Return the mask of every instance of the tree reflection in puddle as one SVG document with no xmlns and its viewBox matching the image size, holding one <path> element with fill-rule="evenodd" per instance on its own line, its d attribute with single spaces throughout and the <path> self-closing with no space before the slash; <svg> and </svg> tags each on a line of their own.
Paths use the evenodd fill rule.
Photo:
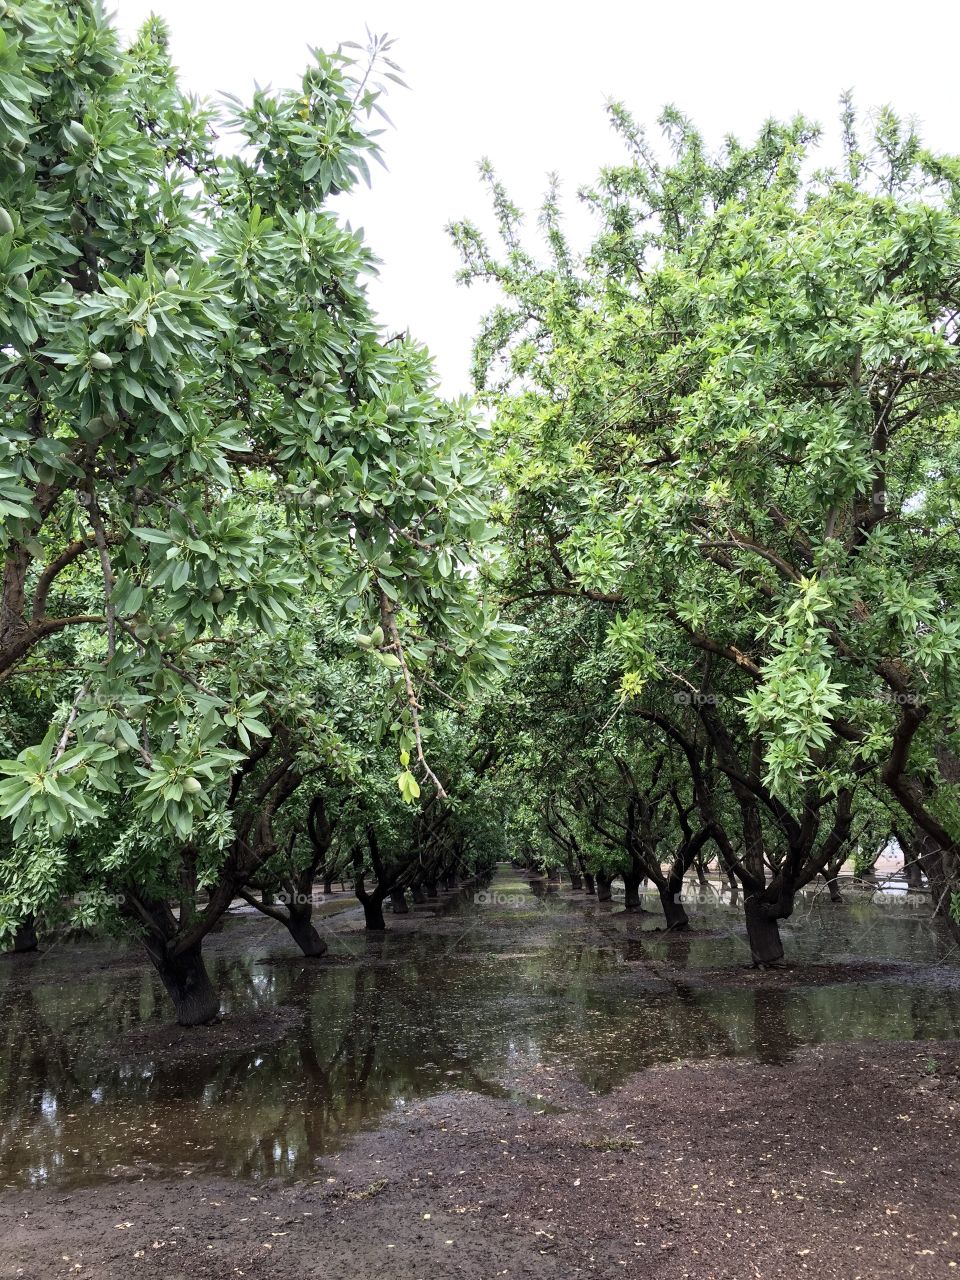
<svg viewBox="0 0 960 1280">
<path fill-rule="evenodd" d="M 244 921 L 234 923 L 224 950 L 250 948 L 249 954 L 220 954 L 213 963 L 230 1025 L 259 1013 L 290 1012 L 289 1022 L 273 1041 L 205 1049 L 204 1030 L 191 1031 L 186 1055 L 166 1052 L 163 1033 L 168 1015 L 153 978 L 132 964 L 84 971 L 82 946 L 39 963 L 7 958 L 0 968 L 0 1095 L 3 1099 L 0 1172 L 6 1184 L 74 1183 L 119 1177 L 209 1171 L 253 1178 L 317 1176 L 319 1163 L 357 1131 L 376 1125 L 414 1099 L 454 1088 L 525 1101 L 510 1081 L 525 1066 L 541 1063 L 570 1073 L 590 1090 L 610 1090 L 633 1073 L 659 1063 L 740 1056 L 784 1066 L 800 1046 L 831 1040 L 955 1038 L 960 1032 L 957 970 L 937 962 L 936 941 L 917 921 L 907 923 L 870 907 L 798 922 L 790 937 L 797 981 L 781 986 L 765 978 L 752 987 L 737 981 L 744 950 L 730 913 L 698 921 L 713 932 L 682 935 L 657 934 L 643 918 L 572 908 L 569 899 L 546 890 L 530 911 L 460 902 L 450 917 L 411 931 L 342 939 L 336 965 L 266 960 Z M 905 957 L 912 963 L 877 980 L 803 985 L 806 960 Z M 129 1048 L 143 1030 L 158 1032 L 147 1051 Z"/>
</svg>

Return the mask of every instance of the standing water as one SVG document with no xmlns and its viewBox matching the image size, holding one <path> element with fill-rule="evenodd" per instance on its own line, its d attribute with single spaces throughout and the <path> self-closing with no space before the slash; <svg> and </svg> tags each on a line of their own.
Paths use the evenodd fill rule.
<svg viewBox="0 0 960 1280">
<path fill-rule="evenodd" d="M 798 1047 L 830 1040 L 955 1038 L 960 1032 L 960 966 L 923 908 L 807 900 L 783 930 L 790 971 L 784 974 L 749 973 L 740 913 L 713 901 L 691 901 L 694 934 L 665 936 L 654 899 L 640 916 L 503 872 L 488 889 L 454 898 L 440 917 L 419 911 L 392 923 L 385 935 L 364 935 L 352 913 L 330 934 L 331 960 L 317 963 L 292 955 L 282 932 L 259 918 L 236 916 L 208 949 L 208 965 L 223 998 L 224 1024 L 185 1032 L 171 1025 L 171 1010 L 138 950 L 67 942 L 33 957 L 5 957 L 0 965 L 2 1011 L 0 1180 L 8 1185 L 67 1184 L 204 1171 L 254 1177 L 307 1177 L 355 1131 L 378 1126 L 412 1099 L 454 1088 L 500 1096 L 535 1062 L 569 1072 L 592 1091 L 603 1092 L 654 1063 L 726 1057 L 781 1061 Z"/>
</svg>

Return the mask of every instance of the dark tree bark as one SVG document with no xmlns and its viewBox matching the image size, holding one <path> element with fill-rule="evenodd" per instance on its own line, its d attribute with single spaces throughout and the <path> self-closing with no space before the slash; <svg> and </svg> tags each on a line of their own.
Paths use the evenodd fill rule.
<svg viewBox="0 0 960 1280">
<path fill-rule="evenodd" d="M 754 895 L 744 899 L 745 919 L 752 960 L 754 967 L 765 967 L 777 964 L 783 960 L 784 951 L 779 929 L 779 917 L 776 913 L 776 909 L 760 901 Z"/>
<path fill-rule="evenodd" d="M 930 709 L 908 701 L 902 708 L 890 755 L 882 771 L 883 780 L 911 821 L 913 830 L 910 842 L 915 849 L 931 892 L 934 912 L 956 938 L 960 940 L 960 922 L 953 917 L 952 904 L 960 890 L 960 845 L 932 811 L 929 794 L 936 783 L 912 774 L 909 769 L 909 753 L 914 738 Z M 940 779 L 949 782 L 960 781 L 960 762 L 945 746 L 936 752 Z"/>
<path fill-rule="evenodd" d="M 189 1027 L 205 1025 L 216 1020 L 220 1014 L 219 998 L 211 983 L 202 956 L 200 943 L 196 944 L 174 956 L 153 939 L 148 937 L 146 941 L 146 949 L 174 1006 L 178 1024 Z"/>
<path fill-rule="evenodd" d="M 16 931 L 12 945 L 10 949 L 14 954 L 26 954 L 38 949 L 38 941 L 35 918 L 29 915 L 19 925 Z"/>
<path fill-rule="evenodd" d="M 612 877 L 604 871 L 598 871 L 596 874 L 596 884 L 597 898 L 599 902 L 610 902 L 612 899 Z"/>
<path fill-rule="evenodd" d="M 411 886 L 411 897 L 415 905 L 423 905 L 427 900 L 425 891 L 421 882 L 417 882 Z"/>
<path fill-rule="evenodd" d="M 901 835 L 897 832 L 897 838 L 903 852 L 903 871 L 909 892 L 920 892 L 923 888 L 923 872 L 920 857 L 911 842 L 905 842 Z"/>
<path fill-rule="evenodd" d="M 407 914 L 409 909 L 404 888 L 397 888 L 390 893 L 392 913 L 396 914 Z"/>
<path fill-rule="evenodd" d="M 679 891 L 674 891 L 669 881 L 662 887 L 658 887 L 658 892 L 668 931 L 681 932 L 689 929 L 689 920 L 684 906 L 679 897 Z"/>
<path fill-rule="evenodd" d="M 952 846 L 947 847 L 927 832 L 917 827 L 915 831 L 913 843 L 932 895 L 934 911 L 947 921 L 956 935 L 960 936 L 959 927 L 948 912 L 956 881 L 952 868 L 955 862 Z"/>
<path fill-rule="evenodd" d="M 590 895 L 594 895 L 597 891 L 595 878 L 592 872 L 583 872 L 583 884 L 584 892 Z"/>
<path fill-rule="evenodd" d="M 290 910 L 288 918 L 284 922 L 292 937 L 304 955 L 309 958 L 318 958 L 323 956 L 328 950 L 327 944 L 318 932 L 311 919 L 311 912 L 309 907 L 305 910 Z"/>
<path fill-rule="evenodd" d="M 845 901 L 840 891 L 837 872 L 828 869 L 822 874 L 829 894 L 830 902 L 841 904 Z"/>
<path fill-rule="evenodd" d="M 632 869 L 622 873 L 625 892 L 625 911 L 637 912 L 642 911 L 640 891 L 642 876 L 638 870 Z"/>
<path fill-rule="evenodd" d="M 386 925 L 382 907 L 382 899 L 375 895 L 368 895 L 362 903 L 366 930 L 379 931 L 385 930 Z"/>
</svg>

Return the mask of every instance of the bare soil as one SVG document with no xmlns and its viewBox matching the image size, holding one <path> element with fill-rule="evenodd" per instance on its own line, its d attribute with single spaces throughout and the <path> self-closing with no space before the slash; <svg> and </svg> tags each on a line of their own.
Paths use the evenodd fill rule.
<svg viewBox="0 0 960 1280">
<path fill-rule="evenodd" d="M 781 1067 L 724 1061 L 653 1068 L 607 1096 L 594 1096 L 567 1074 L 538 1067 L 506 1083 L 525 1101 L 497 1100 L 455 1090 L 409 1106 L 395 1120 L 330 1157 L 320 1178 L 290 1185 L 244 1183 L 213 1178 L 115 1183 L 66 1194 L 40 1190 L 0 1194 L 0 1277 L 40 1280 L 71 1276 L 178 1280 L 232 1277 L 334 1278 L 338 1280 L 526 1277 L 627 1276 L 707 1280 L 810 1276 L 858 1279 L 948 1276 L 960 1265 L 957 1122 L 960 1105 L 960 1045 L 938 1043 L 833 1045 L 802 1051 Z"/>
<path fill-rule="evenodd" d="M 76 1189 L 0 1190 L 0 1279 L 197 1280 L 268 1276 L 284 1280 L 479 1280 L 638 1276 L 667 1280 L 782 1280 L 805 1276 L 854 1280 L 948 1277 L 960 1271 L 960 1042 L 869 1042 L 794 1048 L 783 1062 L 720 1060 L 659 1065 L 637 1073 L 607 1095 L 592 1092 L 569 1070 L 539 1062 L 500 1076 L 502 1099 L 454 1089 L 398 1108 L 389 1121 L 324 1159 L 316 1177 L 295 1182 L 253 1182 L 214 1176 L 113 1181 Z M 288 1032 L 295 1011 L 281 1007 L 253 1022 L 236 1016 L 202 1032 L 153 1027 L 142 1031 L 144 1054 L 161 1047 L 175 1056 L 259 1043 Z M 772 988 L 900 978 L 897 963 L 793 965 L 773 972 L 688 971 L 687 982 Z M 419 912 L 416 927 L 444 931 L 460 925 Z M 391 930 L 414 927 L 414 913 L 391 921 Z M 104 965 L 127 963 L 120 954 L 105 956 Z M 349 963 L 379 963 L 371 954 Z"/>
</svg>

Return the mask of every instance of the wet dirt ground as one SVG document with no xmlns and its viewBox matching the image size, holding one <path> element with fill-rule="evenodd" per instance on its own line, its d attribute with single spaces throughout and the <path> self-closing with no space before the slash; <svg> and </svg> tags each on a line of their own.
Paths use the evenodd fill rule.
<svg viewBox="0 0 960 1280">
<path fill-rule="evenodd" d="M 502 872 L 479 900 L 472 892 L 391 920 L 385 936 L 365 936 L 355 911 L 323 918 L 332 959 L 303 961 L 274 924 L 243 915 L 210 941 L 209 963 L 224 996 L 224 1022 L 204 1031 L 178 1030 L 135 950 L 86 943 L 1 962 L 0 1277 L 342 1277 L 655 1276 L 659 1277 L 946 1276 L 960 1265 L 960 1184 L 955 1157 L 960 1093 L 960 966 L 921 908 L 803 903 L 785 934 L 788 968 L 763 974 L 748 969 L 738 913 L 709 902 L 693 903 L 695 933 L 676 940 L 657 932 L 658 915 L 635 915 Z"/>
</svg>

